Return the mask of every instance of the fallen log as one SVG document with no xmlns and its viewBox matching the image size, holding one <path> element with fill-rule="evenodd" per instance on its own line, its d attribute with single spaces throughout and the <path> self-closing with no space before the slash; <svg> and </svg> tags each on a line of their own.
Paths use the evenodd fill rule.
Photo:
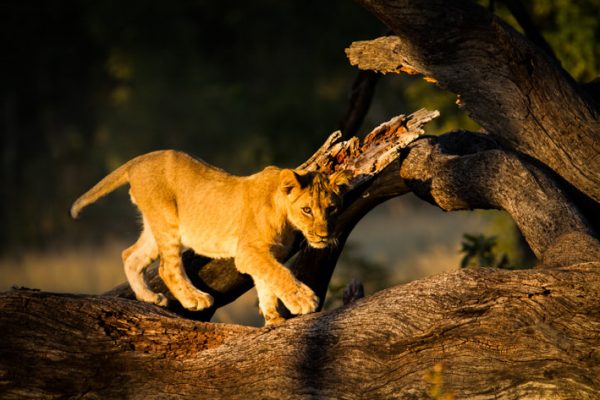
<svg viewBox="0 0 600 400">
<path fill-rule="evenodd" d="M 102 296 L 65 295 L 30 291 L 18 291 L 0 294 L 0 397 L 4 399 L 43 398 L 127 398 L 294 399 L 313 398 L 360 399 L 427 398 L 431 386 L 423 377 L 437 365 L 442 364 L 443 391 L 458 398 L 499 399 L 545 398 L 562 399 L 591 399 L 600 397 L 600 263 L 585 263 L 561 269 L 510 271 L 479 268 L 446 273 L 401 286 L 391 288 L 332 311 L 299 317 L 274 327 L 258 328 L 191 321 L 151 304 Z"/>
</svg>

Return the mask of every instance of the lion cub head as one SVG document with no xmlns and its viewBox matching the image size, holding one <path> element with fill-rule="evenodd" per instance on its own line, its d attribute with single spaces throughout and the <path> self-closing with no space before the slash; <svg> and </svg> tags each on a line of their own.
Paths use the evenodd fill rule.
<svg viewBox="0 0 600 400">
<path fill-rule="evenodd" d="M 314 172 L 306 172 L 283 169 L 280 174 L 280 190 L 284 193 L 288 220 L 293 226 L 301 231 L 311 247 L 318 248 L 324 248 L 334 242 L 333 231 L 335 218 L 340 210 L 342 190 L 348 185 L 348 181 L 351 174 L 345 171 L 335 173 L 330 176 Z"/>
</svg>

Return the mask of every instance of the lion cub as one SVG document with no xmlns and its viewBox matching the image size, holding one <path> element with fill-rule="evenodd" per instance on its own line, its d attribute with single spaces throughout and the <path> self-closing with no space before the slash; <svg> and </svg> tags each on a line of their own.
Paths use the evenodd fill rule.
<svg viewBox="0 0 600 400">
<path fill-rule="evenodd" d="M 183 269 L 180 254 L 184 249 L 191 249 L 198 254 L 213 258 L 235 258 L 236 269 L 253 277 L 259 299 L 259 306 L 267 324 L 283 320 L 275 309 L 279 298 L 293 314 L 305 314 L 315 311 L 319 300 L 310 288 L 296 279 L 290 271 L 278 261 L 285 257 L 293 243 L 295 230 L 301 231 L 310 246 L 325 249 L 332 241 L 332 220 L 339 208 L 341 187 L 347 184 L 347 173 L 337 173 L 328 178 L 321 174 L 269 167 L 253 175 L 244 177 L 234 176 L 181 152 L 169 150 L 149 153 L 131 160 L 107 176 L 77 200 L 71 208 L 71 216 L 76 219 L 83 208 L 129 181 L 131 201 L 139 208 L 143 218 L 143 230 L 137 242 L 122 252 L 126 276 L 138 299 L 164 306 L 168 301 L 163 294 L 153 292 L 144 281 L 144 270 L 160 256 L 159 274 L 169 289 L 186 309 L 201 310 L 212 305 L 213 297 L 194 287 Z"/>
</svg>

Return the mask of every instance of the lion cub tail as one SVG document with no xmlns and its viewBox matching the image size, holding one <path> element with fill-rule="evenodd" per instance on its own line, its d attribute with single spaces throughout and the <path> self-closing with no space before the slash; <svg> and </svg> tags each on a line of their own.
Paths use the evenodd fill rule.
<svg viewBox="0 0 600 400">
<path fill-rule="evenodd" d="M 123 185 L 129 182 L 128 171 L 131 161 L 121 166 L 105 177 L 88 191 L 81 196 L 75 201 L 70 210 L 70 214 L 72 218 L 76 219 L 83 208 L 95 202 L 102 197 L 103 197 Z"/>
</svg>

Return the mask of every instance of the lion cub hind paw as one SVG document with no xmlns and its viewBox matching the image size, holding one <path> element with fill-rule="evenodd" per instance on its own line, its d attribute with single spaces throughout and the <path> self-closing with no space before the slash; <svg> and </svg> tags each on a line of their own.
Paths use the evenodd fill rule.
<svg viewBox="0 0 600 400">
<path fill-rule="evenodd" d="M 168 299 L 164 294 L 160 293 L 152 293 L 151 295 L 147 295 L 139 296 L 141 295 L 136 295 L 136 299 L 140 301 L 142 301 L 154 304 L 162 307 L 166 307 L 168 303 Z"/>
<path fill-rule="evenodd" d="M 205 309 L 209 307 L 214 303 L 214 299 L 211 295 L 206 293 L 202 293 L 195 296 L 181 299 L 178 298 L 183 307 L 191 311 L 199 311 Z"/>
<path fill-rule="evenodd" d="M 319 303 L 319 299 L 313 291 L 307 286 L 301 283 L 295 290 L 288 293 L 285 297 L 281 299 L 285 305 L 292 314 L 299 315 L 307 314 L 313 312 L 317 309 Z"/>
<path fill-rule="evenodd" d="M 165 295 L 161 293 L 157 293 L 157 297 L 155 302 L 154 303 L 162 307 L 166 307 L 168 304 L 168 299 Z"/>
</svg>

